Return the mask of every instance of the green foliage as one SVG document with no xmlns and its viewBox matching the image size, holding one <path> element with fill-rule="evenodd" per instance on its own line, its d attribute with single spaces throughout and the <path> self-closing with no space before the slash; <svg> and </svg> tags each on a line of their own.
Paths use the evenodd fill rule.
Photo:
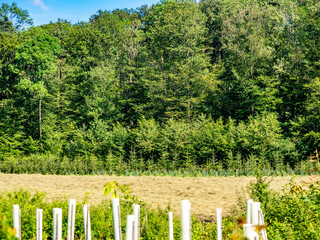
<svg viewBox="0 0 320 240">
<path fill-rule="evenodd" d="M 10 226 L 13 222 L 6 219 L 12 219 L 12 204 L 19 204 L 21 210 L 22 234 L 22 239 L 33 239 L 36 235 L 36 209 L 39 208 L 43 209 L 43 239 L 52 239 L 52 208 L 62 208 L 63 217 L 62 232 L 63 238 L 66 238 L 67 232 L 67 224 L 68 200 L 55 200 L 51 203 L 44 201 L 45 194 L 37 193 L 32 195 L 28 192 L 21 190 L 16 192 L 1 193 L 0 198 L 1 214 L 1 218 L 0 233 L 8 234 L 6 239 L 17 239 L 11 235 L 15 233 Z M 140 218 L 141 224 L 141 239 L 163 239 L 168 237 L 168 217 L 169 207 L 164 210 L 151 208 L 146 204 L 138 200 L 132 201 L 132 198 L 127 198 L 123 197 L 120 202 L 122 230 L 122 234 L 125 235 L 125 226 L 126 216 L 132 213 L 132 203 L 140 204 L 141 208 Z M 113 231 L 112 208 L 111 201 L 104 201 L 101 203 L 90 207 L 92 237 L 95 239 L 113 239 Z M 214 222 L 210 222 L 204 223 L 192 217 L 192 235 L 194 239 L 213 239 L 216 233 L 216 226 Z M 84 231 L 82 211 L 81 205 L 85 203 L 85 199 L 83 202 L 77 203 L 75 223 L 75 239 L 81 239 L 84 235 Z M 224 236 L 229 237 L 232 233 L 235 220 L 232 216 L 224 219 L 224 225 L 229 227 L 223 231 Z M 173 221 L 175 239 L 180 239 L 180 230 L 181 232 L 180 219 L 175 215 Z"/>
<path fill-rule="evenodd" d="M 280 0 L 276 3 L 252 0 L 204 0 L 199 3 L 189 0 L 159 1 L 151 7 L 143 6 L 138 9 L 119 9 L 112 11 L 99 11 L 87 21 L 72 25 L 65 19 L 42 26 L 22 29 L 32 23 L 27 11 L 21 9 L 15 4 L 1 4 L 0 11 L 0 167 L 3 172 L 82 173 L 148 174 L 152 172 L 196 175 L 205 169 L 205 175 L 251 175 L 260 171 L 266 175 L 292 173 L 293 169 L 303 175 L 311 168 L 304 162 L 319 146 L 320 140 L 319 117 L 319 29 L 319 4 L 315 1 Z M 35 163 L 36 158 L 42 165 Z"/>
<path fill-rule="evenodd" d="M 207 86 L 206 81 L 209 77 L 207 67 L 209 67 L 209 60 L 203 50 L 204 20 L 206 20 L 194 1 L 163 1 L 151 7 L 150 11 L 145 18 L 146 38 L 147 42 L 146 47 L 149 64 L 146 68 L 145 74 L 143 77 L 148 89 L 149 103 L 148 110 L 156 120 L 165 120 L 171 118 L 178 118 L 191 119 L 195 114 L 201 103 L 201 99 L 207 91 Z"/>
<path fill-rule="evenodd" d="M 256 178 L 256 182 L 253 183 L 252 181 L 250 184 L 250 194 L 251 198 L 255 201 L 257 201 L 263 204 L 265 204 L 267 203 L 269 198 L 270 198 L 271 193 L 268 188 L 271 180 L 269 181 L 268 181 L 264 178 L 261 176 L 257 176 Z M 261 206 L 264 207 L 266 206 Z"/>
<path fill-rule="evenodd" d="M 122 194 L 124 199 L 128 200 L 128 198 L 132 198 L 131 193 L 130 186 L 126 185 L 121 185 L 116 182 L 117 181 L 113 181 L 108 183 L 104 186 L 103 191 L 104 195 L 106 196 L 110 194 L 112 191 L 112 198 L 117 198 L 119 197 L 117 191 L 118 191 Z"/>
<path fill-rule="evenodd" d="M 267 230 L 268 238 L 277 239 L 319 239 L 319 226 L 320 220 L 318 214 L 317 214 L 319 206 L 319 182 L 316 180 L 312 180 L 301 185 L 294 184 L 294 178 L 281 193 L 275 193 L 268 189 L 268 182 L 260 177 L 259 176 L 256 183 L 251 185 L 252 197 L 256 200 L 260 200 L 262 204 L 262 209 L 265 216 L 265 221 L 268 227 Z"/>
<path fill-rule="evenodd" d="M 9 222 L 5 216 L 0 213 L 0 235 L 2 239 L 15 240 L 19 239 L 15 236 L 15 230 L 10 226 Z"/>
<path fill-rule="evenodd" d="M 278 174 L 293 174 L 292 169 L 297 169 L 298 174 L 307 174 L 311 167 L 306 165 L 302 172 L 298 170 L 304 163 L 297 164 L 298 153 L 293 142 L 287 138 L 283 138 L 277 118 L 272 114 L 253 117 L 247 122 L 236 123 L 231 119 L 225 123 L 220 119 L 216 121 L 203 115 L 198 120 L 191 123 L 171 119 L 162 128 L 154 119 L 148 120 L 142 118 L 136 128 L 131 129 L 118 124 L 112 127 L 99 120 L 90 128 L 73 129 L 72 124 L 67 132 L 60 133 L 52 130 L 52 134 L 44 138 L 43 142 L 46 153 L 39 154 L 37 148 L 37 142 L 31 139 L 23 145 L 32 154 L 18 158 L 23 152 L 17 150 L 22 147 L 20 141 L 13 142 L 18 145 L 11 144 L 10 152 L 4 152 L 2 164 L 0 164 L 0 170 L 4 172 L 13 172 L 17 173 L 32 172 L 63 174 L 100 174 L 111 173 L 124 175 L 133 174 L 139 175 L 159 172 L 159 174 L 168 174 L 172 171 L 179 175 L 229 175 L 254 175 L 263 173 L 267 175 Z M 55 143 L 59 138 L 59 144 Z M 45 130 L 50 130 L 45 126 Z"/>
<path fill-rule="evenodd" d="M 0 33 L 3 32 L 17 31 L 23 29 L 24 26 L 31 25 L 33 24 L 33 20 L 30 17 L 27 10 L 22 10 L 24 9 L 19 8 L 15 2 L 14 2 L 10 5 L 6 3 L 2 3 L 1 7 L 0 8 Z"/>
<path fill-rule="evenodd" d="M 319 182 L 316 178 L 300 185 L 295 184 L 293 178 L 281 194 L 268 190 L 269 181 L 266 178 L 258 177 L 255 183 L 251 183 L 250 188 L 250 197 L 257 201 L 261 201 L 267 227 L 268 238 L 273 239 L 319 239 L 319 226 L 320 220 L 318 215 L 320 194 Z M 20 204 L 22 220 L 22 238 L 27 239 L 34 239 L 36 231 L 36 220 L 35 211 L 37 207 L 43 209 L 43 219 L 44 239 L 52 239 L 52 208 L 56 207 L 62 208 L 63 214 L 63 238 L 65 238 L 67 233 L 67 222 L 68 200 L 53 200 L 51 203 L 44 201 L 45 194 L 39 193 L 31 194 L 28 192 L 20 190 L 15 192 L 1 193 L 0 196 L 1 217 L 0 226 L 0 234 L 8 239 L 17 239 L 13 236 L 12 221 L 12 204 Z M 132 213 L 132 203 L 141 203 L 141 239 L 163 239 L 168 237 L 168 218 L 167 214 L 171 207 L 164 209 L 152 209 L 146 204 L 138 200 L 132 201 L 131 194 L 124 188 L 125 195 L 121 198 L 121 212 L 122 234 L 125 234 L 125 224 L 126 215 Z M 96 239 L 113 239 L 112 214 L 111 201 L 105 201 L 101 203 L 90 207 L 91 217 L 92 236 Z M 245 219 L 241 218 L 245 214 L 242 208 L 242 212 L 238 212 L 234 215 L 224 217 L 223 222 L 223 236 L 227 239 L 241 239 L 242 230 L 241 225 Z M 215 222 L 208 221 L 202 222 L 192 216 L 192 237 L 195 239 L 214 239 L 216 236 L 216 226 Z M 76 213 L 75 238 L 82 238 L 84 231 L 81 204 L 88 203 L 84 199 L 83 202 L 77 204 Z M 181 232 L 180 220 L 178 217 L 174 217 L 173 222 L 175 239 L 180 239 L 180 230 Z M 124 187 L 114 183 L 109 183 L 106 190 L 112 189 L 112 186 L 117 186 Z M 126 195 L 131 197 L 125 198 Z"/>
</svg>

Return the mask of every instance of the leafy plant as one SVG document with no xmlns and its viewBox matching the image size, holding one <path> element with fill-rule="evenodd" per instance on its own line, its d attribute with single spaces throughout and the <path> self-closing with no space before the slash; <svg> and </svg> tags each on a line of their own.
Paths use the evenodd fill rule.
<svg viewBox="0 0 320 240">
<path fill-rule="evenodd" d="M 112 198 L 118 198 L 118 193 L 116 192 L 119 192 L 124 195 L 127 196 L 131 193 L 130 188 L 130 186 L 126 185 L 121 185 L 116 182 L 117 181 L 113 181 L 106 184 L 105 185 L 103 189 L 103 192 L 106 197 L 108 194 L 112 193 Z"/>
<path fill-rule="evenodd" d="M 105 196 L 111 194 L 112 198 L 119 198 L 123 201 L 126 206 L 130 206 L 135 203 L 142 205 L 142 206 L 146 204 L 145 203 L 139 200 L 136 196 L 132 195 L 132 191 L 129 185 L 121 185 L 116 182 L 117 181 L 113 181 L 106 184 L 105 185 L 103 189 L 103 192 Z"/>
<path fill-rule="evenodd" d="M 67 223 L 68 201 L 64 200 L 54 200 L 51 202 L 44 201 L 44 194 L 38 193 L 33 195 L 25 191 L 21 190 L 17 192 L 0 193 L 0 204 L 1 210 L 0 220 L 0 238 L 7 235 L 2 234 L 8 234 L 10 240 L 15 240 L 16 237 L 10 238 L 14 232 L 10 226 L 13 222 L 6 219 L 12 219 L 12 204 L 19 204 L 21 209 L 22 223 L 22 239 L 35 239 L 36 225 L 35 209 L 39 208 L 43 209 L 43 240 L 52 239 L 52 209 L 56 207 L 62 208 L 63 216 L 63 222 L 62 226 L 63 238 L 66 238 L 67 230 Z M 168 214 L 170 207 L 163 209 L 154 209 L 144 203 L 138 201 L 141 207 L 141 239 L 148 240 L 168 238 Z M 112 212 L 111 201 L 103 201 L 101 204 L 90 206 L 92 237 L 95 239 L 113 239 Z M 204 222 L 192 217 L 192 236 L 196 239 L 213 239 L 216 232 L 216 227 L 215 222 L 209 221 Z M 83 238 L 84 229 L 83 222 L 82 210 L 80 206 L 86 202 L 81 202 L 76 206 L 75 229 L 75 238 L 79 239 Z M 121 222 L 124 223 L 128 214 L 132 214 L 132 198 L 126 198 L 122 197 L 120 202 L 121 208 Z M 227 226 L 223 231 L 224 236 L 229 237 L 232 233 L 235 220 L 232 216 L 224 219 L 224 225 Z M 173 218 L 174 224 L 174 235 L 175 239 L 180 239 L 180 220 L 177 216 Z M 122 227 L 122 234 L 125 234 L 125 227 Z"/>
<path fill-rule="evenodd" d="M 15 236 L 16 232 L 15 229 L 12 228 L 9 223 L 6 217 L 7 216 L 2 215 L 1 212 L 1 208 L 0 210 L 0 233 L 1 239 L 12 240 L 17 240 L 19 239 Z"/>
<path fill-rule="evenodd" d="M 314 162 L 315 164 L 314 170 L 313 168 L 310 172 L 311 173 L 316 172 L 320 172 L 320 160 L 318 150 L 316 150 L 315 153 L 315 155 L 310 157 L 310 161 L 309 159 L 310 162 Z"/>
</svg>

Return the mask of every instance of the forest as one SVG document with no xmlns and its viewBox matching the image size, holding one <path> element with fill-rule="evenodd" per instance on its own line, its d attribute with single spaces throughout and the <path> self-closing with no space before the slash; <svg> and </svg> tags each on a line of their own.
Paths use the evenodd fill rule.
<svg viewBox="0 0 320 240">
<path fill-rule="evenodd" d="M 0 8 L 0 171 L 11 173 L 53 173 L 57 174 L 76 173 L 115 173 L 183 170 L 212 172 L 227 171 L 236 174 L 252 174 L 258 170 L 266 172 L 296 171 L 304 174 L 309 165 L 308 159 L 317 153 L 320 137 L 320 3 L 316 0 L 202 0 L 198 3 L 191 0 L 162 0 L 156 4 L 133 9 L 100 10 L 93 14 L 88 21 L 72 24 L 65 18 L 40 26 L 33 26 L 32 16 L 16 4 L 3 3 Z"/>
</svg>

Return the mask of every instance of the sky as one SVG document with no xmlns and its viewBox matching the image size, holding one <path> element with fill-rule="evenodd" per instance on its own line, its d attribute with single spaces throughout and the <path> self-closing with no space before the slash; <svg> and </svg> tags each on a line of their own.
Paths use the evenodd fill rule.
<svg viewBox="0 0 320 240">
<path fill-rule="evenodd" d="M 160 2 L 157 0 L 0 0 L 0 5 L 3 3 L 7 3 L 11 5 L 12 2 L 16 2 L 19 7 L 24 10 L 28 10 L 30 16 L 34 22 L 34 26 L 38 26 L 40 25 L 49 23 L 51 21 L 56 22 L 58 18 L 64 19 L 69 21 L 74 24 L 80 21 L 88 21 L 90 17 L 94 14 L 99 10 L 108 10 L 128 8 L 127 9 L 140 7 L 142 5 L 146 5 L 150 6 L 155 3 Z"/>
</svg>

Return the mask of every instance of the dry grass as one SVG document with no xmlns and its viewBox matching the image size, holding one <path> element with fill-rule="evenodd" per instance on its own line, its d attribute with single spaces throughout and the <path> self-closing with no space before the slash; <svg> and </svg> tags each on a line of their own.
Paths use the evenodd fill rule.
<svg viewBox="0 0 320 240">
<path fill-rule="evenodd" d="M 180 200 L 189 199 L 192 204 L 192 211 L 195 216 L 201 219 L 214 219 L 216 208 L 221 207 L 224 215 L 230 214 L 237 201 L 239 195 L 245 196 L 248 184 L 256 178 L 250 177 L 188 177 L 184 178 L 172 177 L 129 177 L 107 176 L 66 176 L 44 175 L 8 174 L 0 174 L 0 189 L 3 191 L 10 191 L 17 190 L 21 188 L 34 192 L 38 191 L 47 193 L 47 200 L 51 200 L 55 198 L 73 198 L 80 202 L 84 197 L 85 193 L 90 192 L 89 203 L 94 204 L 101 202 L 104 198 L 102 191 L 103 187 L 107 182 L 116 181 L 120 184 L 125 184 L 130 185 L 134 195 L 143 201 L 155 208 L 159 207 L 164 209 L 169 203 L 175 212 L 179 214 Z M 289 182 L 290 177 L 274 177 L 270 185 L 273 190 L 280 191 L 283 186 Z M 295 180 L 299 182 L 307 179 L 306 177 L 300 177 Z"/>
</svg>

